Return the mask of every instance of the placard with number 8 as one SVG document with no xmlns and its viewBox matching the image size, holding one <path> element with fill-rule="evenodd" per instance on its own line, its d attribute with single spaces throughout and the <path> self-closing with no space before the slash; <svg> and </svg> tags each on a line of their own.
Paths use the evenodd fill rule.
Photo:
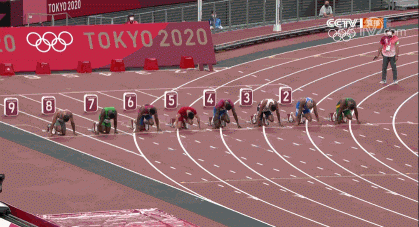
<svg viewBox="0 0 419 227">
<path fill-rule="evenodd" d="M 215 107 L 216 103 L 216 91 L 214 90 L 210 90 L 208 89 L 203 91 L 203 106 L 206 107 Z"/>
<path fill-rule="evenodd" d="M 253 102 L 253 93 L 252 89 L 248 88 L 241 88 L 240 91 L 240 105 L 243 106 L 252 106 Z"/>
<path fill-rule="evenodd" d="M 19 111 L 18 104 L 18 99 L 16 98 L 5 98 L 4 101 L 4 115 L 7 116 L 17 116 Z"/>
<path fill-rule="evenodd" d="M 164 95 L 164 107 L 167 109 L 172 109 L 177 108 L 178 104 L 178 93 L 175 91 L 166 91 Z"/>
<path fill-rule="evenodd" d="M 124 99 L 123 106 L 124 110 L 128 111 L 131 110 L 135 110 L 137 106 L 137 97 L 136 93 L 134 93 L 126 92 L 128 93 L 124 93 L 123 101 Z"/>
<path fill-rule="evenodd" d="M 282 104 L 291 104 L 292 102 L 292 88 L 290 87 L 280 87 L 279 90 L 279 103 Z"/>
<path fill-rule="evenodd" d="M 87 112 L 96 112 L 98 109 L 98 96 L 94 94 L 88 94 L 84 95 L 84 111 Z"/>
<path fill-rule="evenodd" d="M 51 96 L 43 96 L 42 99 L 42 113 L 45 115 L 50 114 L 54 114 L 56 111 L 56 101 L 55 97 Z"/>
</svg>

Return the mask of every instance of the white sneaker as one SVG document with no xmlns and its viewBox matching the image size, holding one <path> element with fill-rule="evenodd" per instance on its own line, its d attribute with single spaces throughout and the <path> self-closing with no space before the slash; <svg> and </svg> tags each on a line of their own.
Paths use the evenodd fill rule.
<svg viewBox="0 0 419 227">
<path fill-rule="evenodd" d="M 379 83 L 383 84 L 386 84 L 386 81 L 384 80 Z"/>
</svg>

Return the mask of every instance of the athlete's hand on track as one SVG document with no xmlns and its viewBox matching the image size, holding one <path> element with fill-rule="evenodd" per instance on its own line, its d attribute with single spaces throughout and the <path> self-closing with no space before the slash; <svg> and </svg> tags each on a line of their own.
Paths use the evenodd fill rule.
<svg viewBox="0 0 419 227">
<path fill-rule="evenodd" d="M 52 133 L 50 131 L 48 134 L 48 137 L 52 137 Z"/>
<path fill-rule="evenodd" d="M 358 119 L 357 122 L 358 124 L 362 124 L 361 123 Z"/>
<path fill-rule="evenodd" d="M 379 58 L 379 56 L 376 56 L 372 59 L 375 60 Z"/>
<path fill-rule="evenodd" d="M 158 129 L 157 127 L 157 131 L 160 132 L 163 130 L 159 128 Z"/>
<path fill-rule="evenodd" d="M 114 134 L 118 134 L 118 132 L 115 128 Z"/>
<path fill-rule="evenodd" d="M 74 134 L 72 135 L 77 136 L 77 133 L 75 132 L 72 133 Z"/>
<path fill-rule="evenodd" d="M 238 128 L 243 128 L 238 124 L 237 124 Z"/>
</svg>

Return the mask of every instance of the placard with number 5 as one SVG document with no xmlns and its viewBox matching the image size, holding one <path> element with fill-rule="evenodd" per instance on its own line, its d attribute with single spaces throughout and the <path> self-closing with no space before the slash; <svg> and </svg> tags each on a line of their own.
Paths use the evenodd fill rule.
<svg viewBox="0 0 419 227">
<path fill-rule="evenodd" d="M 87 112 L 96 112 L 98 109 L 98 96 L 94 94 L 88 94 L 84 95 L 84 111 Z"/>
<path fill-rule="evenodd" d="M 137 97 L 136 93 L 132 93 L 126 92 L 128 93 L 124 93 L 123 101 L 124 100 L 123 106 L 124 110 L 128 111 L 131 110 L 135 110 L 137 106 Z"/>
<path fill-rule="evenodd" d="M 282 104 L 291 104 L 292 102 L 292 88 L 290 87 L 280 87 L 279 90 L 279 103 Z"/>
<path fill-rule="evenodd" d="M 4 101 L 4 115 L 7 116 L 17 116 L 19 111 L 18 104 L 18 99 L 16 98 L 5 98 Z"/>
<path fill-rule="evenodd" d="M 203 106 L 206 107 L 215 107 L 216 103 L 216 91 L 214 90 L 207 89 L 203 91 Z"/>
<path fill-rule="evenodd" d="M 164 107 L 167 109 L 172 109 L 177 108 L 178 104 L 178 93 L 175 91 L 166 91 L 164 95 Z"/>
<path fill-rule="evenodd" d="M 249 88 L 241 88 L 240 91 L 240 105 L 243 106 L 252 106 L 253 102 L 253 90 Z"/>
<path fill-rule="evenodd" d="M 43 96 L 42 99 L 42 112 L 44 115 L 53 114 L 56 112 L 56 101 L 55 97 L 51 96 Z"/>
</svg>

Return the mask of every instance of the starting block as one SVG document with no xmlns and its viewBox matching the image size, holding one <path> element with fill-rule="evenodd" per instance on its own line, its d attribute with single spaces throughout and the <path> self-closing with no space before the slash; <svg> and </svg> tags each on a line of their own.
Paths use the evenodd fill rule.
<svg viewBox="0 0 419 227">
<path fill-rule="evenodd" d="M 111 66 L 110 71 L 113 72 L 124 72 L 125 70 L 125 65 L 123 60 L 121 59 L 113 59 L 111 62 Z"/>
<path fill-rule="evenodd" d="M 92 73 L 92 69 L 91 62 L 89 61 L 78 61 L 78 65 L 77 70 L 78 73 Z"/>
<path fill-rule="evenodd" d="M 3 76 L 11 76 L 15 75 L 14 68 L 13 69 L 13 64 L 9 63 L 1 63 L 0 66 L 0 75 Z"/>
<path fill-rule="evenodd" d="M 257 122 L 257 114 L 253 114 L 251 117 L 251 121 L 249 121 L 253 124 L 256 124 Z M 265 125 L 268 126 L 269 126 L 270 123 L 269 122 L 265 117 L 266 116 L 262 115 L 262 122 L 263 120 L 265 121 Z"/>
<path fill-rule="evenodd" d="M 36 73 L 36 74 L 40 75 L 41 74 L 51 74 L 51 71 L 49 63 L 42 62 L 41 64 L 41 62 L 37 62 Z"/>
<path fill-rule="evenodd" d="M 204 71 L 204 64 L 198 64 L 199 71 Z M 208 68 L 210 72 L 215 71 L 213 69 L 213 65 L 212 64 L 208 64 Z"/>
<path fill-rule="evenodd" d="M 145 61 L 144 66 L 144 70 L 159 70 L 158 63 L 157 64 L 157 59 L 155 58 L 146 58 Z"/>
<path fill-rule="evenodd" d="M 215 125 L 213 117 L 209 117 L 209 121 L 208 125 L 210 126 L 214 126 Z M 226 122 L 222 120 L 221 121 L 221 127 L 226 127 Z"/>
<path fill-rule="evenodd" d="M 138 131 L 137 130 L 137 124 L 134 123 L 134 120 L 131 119 L 131 128 L 133 131 L 134 132 Z M 149 124 L 145 123 L 145 130 L 142 131 L 148 131 L 149 129 Z"/>
<path fill-rule="evenodd" d="M 180 68 L 182 69 L 195 68 L 195 66 L 194 62 L 193 57 L 187 56 L 183 56 L 181 57 Z"/>
<path fill-rule="evenodd" d="M 336 112 L 332 113 L 330 113 L 328 118 L 326 119 L 333 122 L 336 122 L 337 116 Z M 343 121 L 346 123 L 347 122 L 347 118 L 345 117 L 343 117 Z"/>
<path fill-rule="evenodd" d="M 96 133 L 94 134 L 99 134 L 97 131 L 97 124 L 95 121 L 93 124 L 92 132 Z"/>
<path fill-rule="evenodd" d="M 54 129 L 56 128 L 52 128 L 52 132 L 51 133 L 56 135 L 57 134 L 59 133 Z M 46 132 L 49 133 L 51 125 L 52 124 L 48 124 L 47 127 L 47 128 Z"/>
<path fill-rule="evenodd" d="M 287 119 L 289 123 L 293 123 L 294 121 L 291 115 L 295 113 L 289 113 L 291 114 L 287 114 Z M 300 120 L 300 124 L 304 124 L 305 123 L 305 119 L 301 118 Z"/>
</svg>

